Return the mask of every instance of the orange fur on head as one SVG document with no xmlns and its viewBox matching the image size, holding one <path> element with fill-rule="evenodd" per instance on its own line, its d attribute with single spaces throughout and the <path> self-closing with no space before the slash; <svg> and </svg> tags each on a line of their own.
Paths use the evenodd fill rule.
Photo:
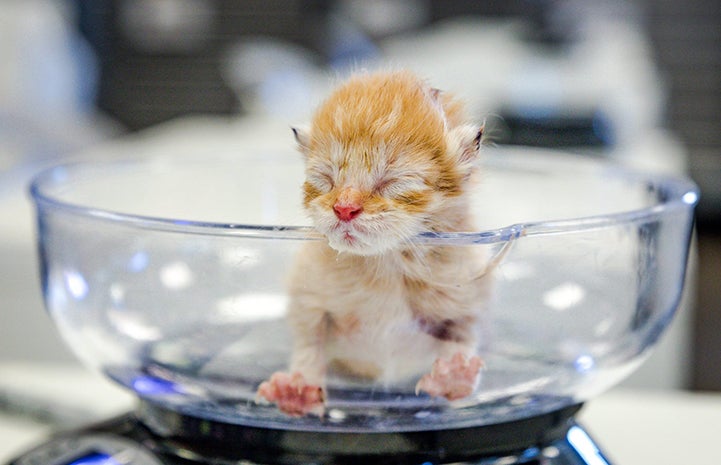
<svg viewBox="0 0 721 465">
<path fill-rule="evenodd" d="M 332 248 L 364 255 L 379 253 L 398 244 L 393 238 L 407 239 L 425 230 L 458 229 L 467 224 L 463 218 L 454 218 L 453 198 L 461 196 L 466 182 L 474 168 L 480 140 L 480 128 L 463 124 L 463 105 L 451 96 L 429 86 L 409 71 L 362 73 L 352 77 L 330 95 L 314 114 L 309 127 L 293 129 L 301 151 L 305 155 L 307 166 L 303 202 L 317 228 L 327 236 Z M 337 221 L 333 212 L 342 194 L 350 188 L 355 192 L 357 205 L 363 212 L 352 225 Z"/>
</svg>

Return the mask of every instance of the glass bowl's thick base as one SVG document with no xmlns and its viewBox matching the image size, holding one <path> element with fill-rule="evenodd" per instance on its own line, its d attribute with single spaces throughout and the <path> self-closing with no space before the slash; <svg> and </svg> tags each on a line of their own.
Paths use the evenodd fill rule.
<svg viewBox="0 0 721 465">
<path fill-rule="evenodd" d="M 140 420 L 156 435 L 164 438 L 162 452 L 186 457 L 211 458 L 219 463 L 247 460 L 257 463 L 289 464 L 312 463 L 320 464 L 349 463 L 455 463 L 459 462 L 478 463 L 498 463 L 492 460 L 508 456 L 506 463 L 533 463 L 531 459 L 552 458 L 562 452 L 554 443 L 565 440 L 572 428 L 578 428 L 572 419 L 581 406 L 577 404 L 545 414 L 497 424 L 456 429 L 370 433 L 366 432 L 309 431 L 263 428 L 217 422 L 190 416 L 147 402 L 141 402 L 137 413 Z M 517 457 L 515 462 L 510 462 L 510 457 Z M 586 463 L 579 461 L 558 463 Z"/>
<path fill-rule="evenodd" d="M 106 464 L 125 463 L 129 465 L 255 464 L 278 465 L 323 464 L 452 464 L 497 465 L 501 464 L 546 465 L 609 465 L 608 461 L 586 432 L 573 419 L 582 405 L 578 404 L 548 413 L 493 425 L 457 429 L 367 433 L 344 433 L 324 431 L 304 431 L 254 427 L 220 422 L 191 416 L 142 400 L 136 412 L 85 429 L 58 434 L 49 441 L 19 457 L 8 465 L 53 464 Z"/>
</svg>

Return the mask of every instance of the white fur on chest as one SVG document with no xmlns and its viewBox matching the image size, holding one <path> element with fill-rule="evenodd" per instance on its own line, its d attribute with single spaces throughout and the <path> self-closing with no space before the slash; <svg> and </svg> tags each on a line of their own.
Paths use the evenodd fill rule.
<svg viewBox="0 0 721 465">
<path fill-rule="evenodd" d="M 317 318 L 322 314 L 327 323 L 323 338 L 325 357 L 329 367 L 340 366 L 345 372 L 389 384 L 415 377 L 426 370 L 439 355 L 439 348 L 444 342 L 431 334 L 418 314 L 418 309 L 412 307 L 413 295 L 406 281 L 429 273 L 427 264 L 410 261 L 399 252 L 372 259 L 342 255 L 322 244 L 310 244 L 302 252 L 300 261 L 296 265 L 291 297 L 296 323 L 313 314 Z M 465 297 L 451 300 L 455 308 L 435 308 L 438 314 L 450 317 L 477 311 L 472 309 L 469 302 L 477 299 L 477 286 L 473 285 L 460 292 Z M 455 283 L 465 280 L 470 282 L 471 268 L 482 268 L 482 261 L 477 261 L 465 273 L 459 274 L 456 261 L 450 261 L 453 265 L 453 271 L 437 265 L 432 268 L 432 278 Z"/>
<path fill-rule="evenodd" d="M 368 370 L 368 375 L 383 383 L 392 383 L 415 377 L 426 370 L 437 356 L 438 341 L 422 330 L 410 307 L 400 279 L 382 294 L 360 287 L 346 294 L 337 302 L 339 306 L 329 311 L 330 322 L 326 347 L 328 359 L 332 366 L 334 361 L 355 367 L 360 371 Z"/>
</svg>

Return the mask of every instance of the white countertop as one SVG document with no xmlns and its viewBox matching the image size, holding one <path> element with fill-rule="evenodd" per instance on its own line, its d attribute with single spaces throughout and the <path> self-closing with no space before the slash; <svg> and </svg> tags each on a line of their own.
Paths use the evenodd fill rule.
<svg viewBox="0 0 721 465">
<path fill-rule="evenodd" d="M 614 465 L 677 465 L 681 464 L 718 465 L 717 448 L 721 426 L 721 394 L 707 394 L 672 391 L 625 390 L 611 391 L 588 403 L 580 413 L 579 420 L 601 447 Z M 51 402 L 47 393 L 64 400 L 66 408 L 58 411 L 56 421 L 72 427 L 92 420 L 107 418 L 131 408 L 134 400 L 128 394 L 104 379 L 77 366 L 37 365 L 2 363 L 0 367 L 0 399 L 9 391 L 16 391 L 19 385 L 28 399 L 41 394 Z M 4 463 L 43 439 L 53 429 L 42 423 L 0 410 L 0 463 Z M 42 402 L 36 401 L 32 410 L 42 410 Z"/>
</svg>

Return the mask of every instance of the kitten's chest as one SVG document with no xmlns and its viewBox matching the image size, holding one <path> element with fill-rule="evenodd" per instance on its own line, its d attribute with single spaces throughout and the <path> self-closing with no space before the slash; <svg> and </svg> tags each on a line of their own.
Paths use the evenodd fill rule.
<svg viewBox="0 0 721 465">
<path fill-rule="evenodd" d="M 298 295 L 306 297 L 303 301 L 306 308 L 317 307 L 327 312 L 337 332 L 347 334 L 362 332 L 376 331 L 380 328 L 396 331 L 417 330 L 420 323 L 455 317 L 470 312 L 468 302 L 475 297 L 475 285 L 461 284 L 470 281 L 463 257 L 448 257 L 439 254 L 435 256 L 429 253 L 421 257 L 407 255 L 402 252 L 376 257 L 342 256 L 323 245 L 315 244 L 306 256 L 305 266 L 301 268 L 295 288 Z"/>
<path fill-rule="evenodd" d="M 372 275 L 365 270 L 356 270 L 355 274 L 351 272 L 338 287 L 328 309 L 332 320 L 336 322 L 338 328 L 358 332 L 375 331 L 375 328 L 384 328 L 388 330 L 412 326 L 414 317 L 402 275 L 389 274 L 385 276 Z"/>
</svg>

